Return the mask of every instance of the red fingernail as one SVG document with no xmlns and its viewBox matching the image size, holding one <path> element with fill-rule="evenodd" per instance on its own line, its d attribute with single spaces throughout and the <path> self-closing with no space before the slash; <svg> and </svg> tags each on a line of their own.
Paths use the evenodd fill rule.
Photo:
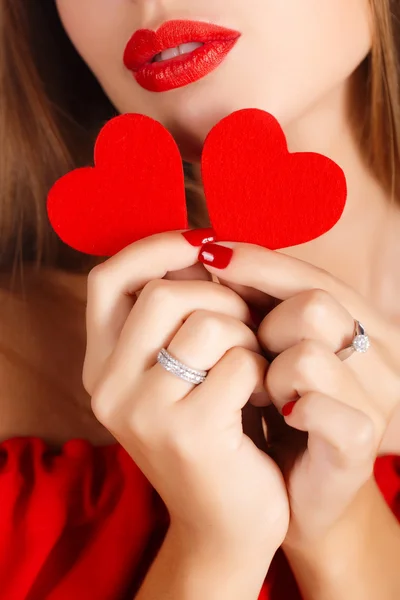
<svg viewBox="0 0 400 600">
<path fill-rule="evenodd" d="M 186 232 L 182 233 L 183 237 L 188 241 L 188 243 L 195 247 L 200 247 L 206 244 L 211 242 L 215 242 L 217 238 L 215 231 L 211 228 L 204 228 L 198 229 L 190 230 Z"/>
<path fill-rule="evenodd" d="M 289 416 L 292 412 L 297 402 L 298 401 L 292 401 L 283 406 L 282 411 L 283 416 Z"/>
<path fill-rule="evenodd" d="M 225 246 L 217 245 L 218 244 L 206 243 L 202 248 L 199 254 L 199 261 L 206 265 L 212 266 L 218 269 L 224 269 L 230 264 L 233 254 L 233 250 Z"/>
</svg>

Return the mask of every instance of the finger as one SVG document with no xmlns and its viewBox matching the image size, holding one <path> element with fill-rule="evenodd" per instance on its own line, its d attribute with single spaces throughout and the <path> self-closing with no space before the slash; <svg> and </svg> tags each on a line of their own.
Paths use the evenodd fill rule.
<svg viewBox="0 0 400 600">
<path fill-rule="evenodd" d="M 220 403 L 219 390 L 227 384 L 221 380 L 220 385 L 214 388 L 210 388 L 208 380 L 215 381 L 215 377 L 211 376 L 212 368 L 203 383 L 197 386 L 184 381 L 168 372 L 158 363 L 140 375 L 132 376 L 131 363 L 131 355 L 125 354 L 120 341 L 118 341 L 119 361 L 114 360 L 115 364 L 112 369 L 108 368 L 104 369 L 98 381 L 92 397 L 92 408 L 98 419 L 103 423 L 120 422 L 125 419 L 125 405 L 132 409 L 132 399 L 136 397 L 145 410 L 151 403 L 154 418 L 164 418 L 165 408 L 195 392 L 198 388 L 203 388 L 212 395 L 212 402 Z M 222 315 L 219 322 L 219 316 L 201 311 L 197 316 L 195 312 L 182 327 L 168 350 L 174 351 L 174 356 L 188 366 L 195 365 L 193 368 L 209 367 L 211 363 L 209 354 L 212 347 L 213 359 L 217 364 L 233 349 L 228 344 L 241 344 L 239 351 L 234 353 L 229 364 L 234 363 L 240 372 L 247 372 L 243 365 L 236 365 L 245 351 L 254 354 L 251 350 L 260 348 L 253 332 L 242 323 Z M 256 381 L 246 383 L 246 389 L 262 389 L 267 362 L 262 358 L 263 369 L 258 373 Z M 122 390 L 118 397 L 118 406 L 116 406 L 115 389 Z M 187 364 L 190 359 L 184 352 L 192 352 L 193 363 Z M 206 408 L 199 409 L 199 419 Z M 134 393 L 140 388 L 140 394 Z M 217 331 L 215 325 L 218 318 Z M 192 342 L 194 337 L 197 343 Z M 251 369 L 247 367 L 251 374 Z"/>
<path fill-rule="evenodd" d="M 209 371 L 214 367 L 231 348 L 239 346 L 251 351 L 259 353 L 261 349 L 253 332 L 242 322 L 229 316 L 205 310 L 200 310 L 191 314 L 172 340 L 167 349 L 172 356 L 185 365 L 193 369 Z M 150 383 L 151 395 L 162 397 L 162 402 L 175 402 L 187 396 L 196 386 L 181 379 L 175 375 L 165 370 L 158 362 L 147 373 Z M 263 380 L 259 380 L 258 392 L 263 391 Z"/>
<path fill-rule="evenodd" d="M 168 232 L 143 239 L 129 246 L 105 262 L 95 267 L 90 273 L 88 279 L 86 320 L 87 336 L 87 347 L 84 370 L 84 382 L 86 387 L 87 372 L 93 373 L 93 365 L 102 365 L 110 355 L 118 339 L 124 324 L 136 299 L 135 292 L 142 289 L 150 280 L 164 277 L 170 271 L 177 271 L 193 265 L 197 262 L 198 249 L 193 246 L 178 232 Z"/>
<path fill-rule="evenodd" d="M 191 314 L 199 310 L 203 310 L 225 314 L 248 324 L 252 321 L 245 302 L 231 290 L 212 282 L 200 281 L 177 281 L 155 280 L 147 284 L 127 318 L 110 359 L 109 368 L 118 372 L 122 369 L 124 373 L 123 377 L 133 380 L 143 371 L 152 367 L 156 362 L 157 356 L 162 347 L 168 347 L 176 333 Z M 99 377 L 104 366 L 104 362 L 96 362 L 92 358 L 90 380 L 94 381 Z M 131 362 L 128 375 L 126 371 L 126 357 L 130 357 Z"/>
<path fill-rule="evenodd" d="M 380 422 L 382 418 L 378 409 L 363 389 L 350 369 L 322 343 L 310 340 L 305 340 L 283 352 L 270 364 L 265 383 L 267 392 L 275 405 L 281 413 L 284 406 L 308 393 L 314 392 L 335 398 L 349 406 L 365 413 L 374 421 Z"/>
<path fill-rule="evenodd" d="M 334 353 L 351 345 L 354 337 L 354 321 L 349 312 L 333 297 L 327 291 L 314 289 L 301 293 L 282 302 L 266 316 L 260 325 L 257 334 L 261 344 L 271 358 L 304 340 L 314 340 L 322 343 Z M 368 353 L 361 353 L 354 352 L 345 362 L 346 367 L 353 371 L 355 377 L 362 388 L 369 391 L 370 399 L 379 399 L 379 407 L 389 416 L 394 408 L 393 398 L 399 398 L 395 391 L 398 386 L 398 379 L 392 368 L 385 362 L 379 346 L 373 339 Z"/>
<path fill-rule="evenodd" d="M 368 461 L 372 464 L 385 430 L 383 422 L 378 423 L 370 418 L 365 412 L 320 392 L 308 392 L 297 401 L 291 413 L 285 417 L 286 422 L 293 428 L 309 433 L 308 448 L 312 460 L 323 463 L 327 460 L 339 467 L 359 466 Z"/>
<path fill-rule="evenodd" d="M 245 300 L 249 307 L 253 323 L 253 328 L 256 332 L 260 324 L 268 313 L 276 306 L 280 303 L 280 301 L 256 289 L 229 282 L 221 278 L 218 279 L 220 284 L 231 289 Z"/>
<path fill-rule="evenodd" d="M 199 258 L 210 272 L 227 281 L 260 290 L 266 294 L 280 300 L 285 300 L 307 290 L 320 289 L 330 293 L 337 301 L 343 305 L 352 316 L 365 324 L 370 335 L 385 344 L 390 340 L 398 344 L 400 339 L 400 333 L 370 307 L 364 299 L 351 288 L 328 272 L 306 262 L 276 251 L 272 251 L 256 245 L 246 244 L 226 243 L 222 244 L 206 244 L 199 253 Z M 233 254 L 227 267 L 223 269 L 218 269 L 212 266 L 215 261 L 216 252 L 215 247 L 222 246 L 233 249 Z"/>
<path fill-rule="evenodd" d="M 197 405 L 199 415 L 204 414 L 206 418 L 220 415 L 222 424 L 226 424 L 226 412 L 228 408 L 239 411 L 243 408 L 254 391 L 262 387 L 268 365 L 264 357 L 246 348 L 237 346 L 228 350 L 217 364 L 212 368 L 203 384 L 197 387 L 184 401 L 190 406 Z M 242 435 L 241 428 L 238 432 L 238 436 Z M 235 420 L 232 426 L 237 424 Z"/>
<path fill-rule="evenodd" d="M 274 298 L 260 291 L 250 287 L 230 282 L 222 278 L 219 278 L 219 282 L 223 285 L 230 288 L 243 298 L 246 302 L 256 313 L 257 324 L 261 321 L 260 316 L 264 317 L 273 307 L 277 305 L 277 300 Z"/>
<path fill-rule="evenodd" d="M 282 302 L 267 315 L 259 326 L 258 335 L 261 344 L 270 354 L 278 354 L 305 339 L 310 339 L 322 342 L 335 353 L 351 344 L 354 336 L 354 320 L 350 313 L 332 296 L 324 290 L 314 289 L 297 294 Z"/>
</svg>

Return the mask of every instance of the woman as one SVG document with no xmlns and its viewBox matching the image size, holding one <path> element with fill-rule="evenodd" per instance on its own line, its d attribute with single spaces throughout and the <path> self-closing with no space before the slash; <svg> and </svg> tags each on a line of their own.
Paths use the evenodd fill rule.
<svg viewBox="0 0 400 600">
<path fill-rule="evenodd" d="M 0 368 L 2 391 L 0 490 L 2 497 L 0 582 L 4 599 L 85 598 L 99 599 L 202 598 L 341 600 L 393 599 L 400 597 L 399 554 L 400 355 L 397 264 L 400 248 L 399 160 L 400 114 L 397 29 L 400 7 L 386 0 L 229 1 L 160 2 L 95 0 L 4 0 L 1 6 L 1 213 L 2 315 Z M 174 135 L 195 179 L 197 162 L 206 133 L 223 116 L 243 107 L 258 107 L 275 115 L 285 130 L 291 151 L 316 151 L 331 157 L 345 170 L 349 191 L 345 213 L 331 232 L 307 244 L 275 252 L 247 244 L 218 243 L 212 231 L 171 232 L 143 240 L 95 266 L 55 241 L 45 218 L 45 196 L 56 179 L 75 166 L 90 163 L 94 137 L 105 120 L 117 112 L 139 112 L 160 120 Z M 159 49 L 151 73 L 136 70 L 126 47 L 135 31 L 156 30 L 165 23 L 178 35 L 183 27 L 201 30 L 201 22 L 223 27 L 230 40 L 199 61 L 200 45 Z M 191 182 L 188 194 L 194 226 L 207 226 L 199 196 Z M 191 76 L 184 78 L 172 61 L 177 54 Z M 356 333 L 365 347 L 352 346 Z M 184 364 L 177 373 L 173 356 Z"/>
</svg>

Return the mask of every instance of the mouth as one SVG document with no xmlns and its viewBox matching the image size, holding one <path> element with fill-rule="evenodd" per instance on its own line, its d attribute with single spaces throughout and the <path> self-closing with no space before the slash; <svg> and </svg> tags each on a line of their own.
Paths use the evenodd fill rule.
<svg viewBox="0 0 400 600">
<path fill-rule="evenodd" d="M 146 90 L 156 92 L 166 91 L 192 83 L 205 76 L 220 65 L 240 36 L 239 32 L 216 25 L 198 21 L 189 21 L 178 20 L 165 22 L 156 32 L 144 29 L 136 31 L 126 45 L 123 60 L 125 65 L 133 74 L 137 82 Z"/>
<path fill-rule="evenodd" d="M 205 45 L 201 42 L 187 42 L 189 43 L 182 44 L 174 48 L 169 48 L 157 54 L 150 62 L 152 63 L 159 62 L 163 62 L 168 60 L 172 60 L 180 56 L 183 56 L 192 52 Z"/>
</svg>

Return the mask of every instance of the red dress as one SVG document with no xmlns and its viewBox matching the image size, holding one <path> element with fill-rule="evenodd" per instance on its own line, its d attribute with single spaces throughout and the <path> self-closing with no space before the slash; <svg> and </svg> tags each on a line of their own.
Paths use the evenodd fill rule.
<svg viewBox="0 0 400 600">
<path fill-rule="evenodd" d="M 71 440 L 58 452 L 52 450 L 39 438 L 13 438 L 0 444 L 0 598 L 6 600 L 133 600 L 150 565 L 164 538 L 169 523 L 167 510 L 157 493 L 122 447 L 117 444 L 105 447 L 94 447 L 84 440 Z M 295 582 L 282 552 L 278 550 L 269 572 L 259 600 L 296 600 L 300 598 Z M 384 497 L 400 519 L 400 457 L 387 456 L 377 459 L 375 474 Z"/>
</svg>

